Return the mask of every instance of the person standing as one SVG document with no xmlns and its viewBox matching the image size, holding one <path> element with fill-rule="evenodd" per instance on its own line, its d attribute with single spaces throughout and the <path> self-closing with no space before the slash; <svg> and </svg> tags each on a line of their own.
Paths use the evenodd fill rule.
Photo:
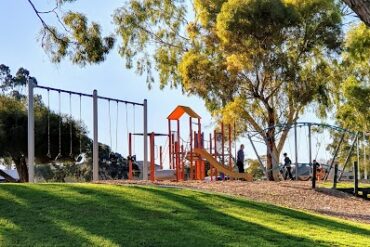
<svg viewBox="0 0 370 247">
<path fill-rule="evenodd" d="M 244 157 L 245 159 L 244 152 L 244 145 L 242 144 L 241 143 L 239 151 L 237 153 L 237 164 L 239 172 L 240 173 L 244 173 Z"/>
<path fill-rule="evenodd" d="M 284 167 L 286 168 L 286 172 L 284 178 L 286 180 L 287 180 L 288 175 L 290 179 L 293 180 L 293 177 L 291 171 L 291 166 L 292 162 L 288 156 L 287 157 L 287 153 L 285 153 L 283 154 L 284 158 Z"/>
</svg>

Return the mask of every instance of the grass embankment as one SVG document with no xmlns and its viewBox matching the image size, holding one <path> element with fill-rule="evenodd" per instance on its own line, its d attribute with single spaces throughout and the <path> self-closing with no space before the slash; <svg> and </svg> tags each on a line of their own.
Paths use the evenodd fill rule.
<svg viewBox="0 0 370 247">
<path fill-rule="evenodd" d="M 248 201 L 242 199 L 196 191 L 167 188 L 80 184 L 40 184 L 36 185 L 14 184 L 0 185 L 0 246 L 82 246 L 232 246 L 370 246 L 370 225 L 355 223 L 260 203 Z"/>
<path fill-rule="evenodd" d="M 354 187 L 354 183 L 352 182 L 345 181 L 337 183 L 337 188 L 341 188 L 345 189 L 348 188 L 352 188 Z M 321 186 L 327 188 L 332 188 L 333 184 L 333 182 L 319 182 L 319 186 Z M 359 185 L 360 188 L 370 188 L 370 183 L 364 183 L 360 182 Z"/>
</svg>

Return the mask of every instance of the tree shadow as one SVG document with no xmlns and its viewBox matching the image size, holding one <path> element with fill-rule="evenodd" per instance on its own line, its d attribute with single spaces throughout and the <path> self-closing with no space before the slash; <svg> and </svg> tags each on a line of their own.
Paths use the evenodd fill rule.
<svg viewBox="0 0 370 247">
<path fill-rule="evenodd" d="M 322 221 L 318 225 L 359 234 L 370 234 L 366 230 L 324 219 L 292 210 L 250 202 L 229 197 L 198 192 L 182 193 L 183 190 L 147 187 L 136 187 L 110 186 L 109 189 L 102 186 L 89 186 L 78 184 L 46 184 L 33 186 L 21 185 L 11 185 L 1 186 L 0 190 L 7 191 L 27 204 L 23 205 L 10 199 L 1 201 L 0 217 L 12 222 L 18 227 L 0 230 L 0 235 L 4 240 L 4 245 L 63 245 L 67 246 L 96 245 L 143 246 L 238 246 L 242 245 L 255 246 L 317 246 L 331 246 L 324 241 L 316 242 L 310 239 L 276 231 L 263 225 L 239 219 L 214 209 L 204 202 L 198 199 L 198 195 L 202 195 L 202 200 L 221 200 L 246 209 L 265 211 L 271 214 L 280 214 L 305 221 L 309 224 L 315 224 L 315 220 Z"/>
</svg>

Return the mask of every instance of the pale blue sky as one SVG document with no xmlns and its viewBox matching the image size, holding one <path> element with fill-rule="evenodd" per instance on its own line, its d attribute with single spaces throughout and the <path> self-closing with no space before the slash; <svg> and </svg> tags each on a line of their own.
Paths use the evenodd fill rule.
<svg viewBox="0 0 370 247">
<path fill-rule="evenodd" d="M 41 25 L 39 21 L 26 0 L 5 0 L 0 3 L 0 21 L 2 25 L 0 39 L 0 62 L 9 66 L 14 73 L 20 66 L 26 68 L 38 79 L 39 84 L 48 86 L 89 93 L 96 89 L 100 95 L 134 101 L 142 102 L 144 98 L 148 99 L 149 110 L 148 114 L 149 120 L 149 131 L 167 133 L 167 124 L 166 117 L 176 105 L 186 105 L 191 107 L 203 117 L 203 128 L 207 134 L 212 130 L 212 120 L 204 105 L 203 101 L 196 97 L 188 97 L 182 94 L 181 90 L 169 89 L 159 90 L 158 84 L 154 85 L 152 89 L 148 90 L 144 77 L 138 76 L 135 72 L 124 69 L 124 62 L 114 50 L 103 64 L 88 66 L 82 68 L 65 61 L 59 64 L 52 64 L 37 40 L 38 35 Z M 113 26 L 111 22 L 113 10 L 120 6 L 122 1 L 80 0 L 73 4 L 73 10 L 77 10 L 87 14 L 90 20 L 96 21 L 102 25 L 105 33 L 113 33 Z M 99 106 L 99 142 L 110 144 L 108 120 L 107 102 L 101 102 Z M 125 116 L 125 106 L 121 105 L 120 111 L 118 151 L 127 154 Z M 91 131 L 92 110 L 90 100 L 84 99 L 83 104 L 83 119 Z M 53 6 L 55 0 L 39 1 L 33 1 L 40 10 L 50 10 Z M 115 126 L 116 106 L 113 102 L 111 106 L 112 124 L 113 147 L 115 150 Z M 73 97 L 73 115 L 78 118 L 78 99 Z M 62 111 L 68 114 L 69 110 L 67 94 L 63 99 Z M 57 94 L 52 94 L 51 99 L 52 108 L 57 112 Z M 246 140 L 239 141 L 247 144 L 247 157 L 255 157 L 249 144 Z M 136 108 L 137 117 L 136 123 L 141 122 L 142 109 Z M 314 121 L 312 114 L 307 114 L 300 120 L 305 121 Z M 141 157 L 141 141 L 137 140 L 136 151 Z M 263 155 L 265 148 L 257 144 L 259 150 Z M 305 152 L 306 145 L 302 143 L 301 152 Z M 129 116 L 132 115 L 132 109 L 129 105 Z M 136 127 L 137 132 L 143 131 L 141 127 Z M 132 132 L 132 119 L 129 128 Z M 183 133 L 187 133 L 186 127 Z M 187 124 L 186 119 L 183 126 Z M 326 156 L 323 152 L 322 157 Z"/>
</svg>

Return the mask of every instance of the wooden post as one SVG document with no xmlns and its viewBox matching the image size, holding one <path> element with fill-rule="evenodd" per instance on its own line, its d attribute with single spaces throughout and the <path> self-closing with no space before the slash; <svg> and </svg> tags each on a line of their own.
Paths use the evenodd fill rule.
<svg viewBox="0 0 370 247">
<path fill-rule="evenodd" d="M 128 139 L 129 143 L 129 170 L 128 179 L 132 180 L 133 176 L 132 161 L 132 133 L 129 133 L 129 141 Z"/>
<path fill-rule="evenodd" d="M 354 163 L 354 195 L 357 196 L 358 196 L 358 188 L 359 178 L 358 167 L 358 163 L 356 160 Z"/>
<path fill-rule="evenodd" d="M 155 146 L 154 137 L 154 133 L 153 131 L 150 135 L 150 179 L 151 181 L 155 181 Z"/>
</svg>

